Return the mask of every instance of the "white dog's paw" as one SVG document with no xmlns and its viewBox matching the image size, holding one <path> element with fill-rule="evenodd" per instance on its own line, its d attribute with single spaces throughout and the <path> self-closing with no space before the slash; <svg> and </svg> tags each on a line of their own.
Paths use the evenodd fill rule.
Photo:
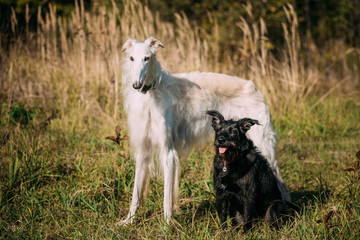
<svg viewBox="0 0 360 240">
<path fill-rule="evenodd" d="M 124 226 L 129 225 L 133 223 L 133 217 L 127 217 L 127 218 L 116 223 L 115 226 Z"/>
</svg>

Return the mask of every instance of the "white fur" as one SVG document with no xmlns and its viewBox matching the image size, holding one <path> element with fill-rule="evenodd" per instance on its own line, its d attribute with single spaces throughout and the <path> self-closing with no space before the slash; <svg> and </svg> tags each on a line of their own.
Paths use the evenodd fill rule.
<svg viewBox="0 0 360 240">
<path fill-rule="evenodd" d="M 164 211 L 165 219 L 169 222 L 177 200 L 180 171 L 180 161 L 186 158 L 190 152 L 197 144 L 204 143 L 214 134 L 211 125 L 211 118 L 206 114 L 206 110 L 217 110 L 227 119 L 231 118 L 237 119 L 246 117 L 256 119 L 260 122 L 261 126 L 254 126 L 248 131 L 248 135 L 261 152 L 268 160 L 270 165 L 278 179 L 278 183 L 284 200 L 290 200 L 289 192 L 280 175 L 275 156 L 275 133 L 272 126 L 269 110 L 262 96 L 251 81 L 222 74 L 197 72 L 178 74 L 172 74 L 162 70 L 155 54 L 159 47 L 163 47 L 162 42 L 150 36 L 144 43 L 129 38 L 122 48 L 127 53 L 124 62 L 122 79 L 125 108 L 128 114 L 128 125 L 131 145 L 133 149 L 136 163 L 135 180 L 132 199 L 129 213 L 123 224 L 132 223 L 136 211 L 146 192 L 154 157 L 159 160 L 164 172 Z M 140 90 L 155 83 L 152 88 L 145 93 Z M 134 89 L 133 84 L 143 87 L 139 90 Z"/>
</svg>

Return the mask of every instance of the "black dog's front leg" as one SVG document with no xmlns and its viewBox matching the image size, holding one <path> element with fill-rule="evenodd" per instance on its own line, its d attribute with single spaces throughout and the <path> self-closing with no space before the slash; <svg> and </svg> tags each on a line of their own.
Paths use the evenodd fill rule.
<svg viewBox="0 0 360 240">
<path fill-rule="evenodd" d="M 254 220 L 256 214 L 255 209 L 255 204 L 254 204 L 251 202 L 247 202 L 244 206 L 244 212 L 243 216 L 244 222 L 244 227 L 243 225 L 244 232 L 246 232 L 251 229 L 253 220 Z"/>
<path fill-rule="evenodd" d="M 243 214 L 244 212 L 242 208 L 237 204 L 232 203 L 229 207 L 230 216 L 232 221 L 232 226 L 234 227 L 239 225 L 243 225 L 245 223 L 244 214 Z"/>
<path fill-rule="evenodd" d="M 232 226 L 236 227 L 237 226 L 243 226 L 244 232 L 248 231 L 252 226 L 252 211 L 250 207 L 249 209 L 249 204 L 244 203 L 239 204 L 236 202 L 231 202 L 229 208 L 230 216 L 232 220 Z"/>
<path fill-rule="evenodd" d="M 226 228 L 226 224 L 225 224 L 227 219 L 228 209 L 229 203 L 227 202 L 229 201 L 224 198 L 219 197 L 218 199 L 217 197 L 217 209 L 218 215 L 220 219 L 221 226 L 224 230 Z"/>
</svg>

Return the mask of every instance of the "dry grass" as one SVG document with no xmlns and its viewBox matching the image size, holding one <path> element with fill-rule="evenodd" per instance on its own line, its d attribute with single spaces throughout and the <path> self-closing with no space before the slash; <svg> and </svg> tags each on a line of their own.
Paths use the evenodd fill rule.
<svg viewBox="0 0 360 240">
<path fill-rule="evenodd" d="M 159 13 L 153 14 L 148 8 L 137 1 L 127 0 L 121 10 L 113 3 L 111 10 L 95 4 L 90 12 L 84 10 L 83 1 L 75 5 L 75 9 L 70 18 L 61 18 L 56 15 L 56 7 L 50 5 L 49 11 L 41 15 L 41 8 L 37 17 L 37 33 L 30 32 L 26 26 L 25 41 L 18 37 L 17 19 L 14 15 L 11 20 L 15 38 L 10 48 L 9 54 L 2 56 L 2 67 L 5 71 L 1 73 L 2 100 L 11 98 L 15 102 L 25 102 L 31 104 L 35 101 L 44 105 L 57 106 L 62 110 L 76 102 L 81 109 L 101 110 L 110 116 L 117 118 L 121 100 L 119 97 L 122 54 L 119 50 L 127 37 L 143 40 L 152 35 L 163 41 L 166 47 L 157 55 L 164 68 L 174 72 L 197 71 L 214 71 L 234 75 L 253 80 L 260 89 L 270 106 L 280 113 L 289 111 L 295 103 L 300 104 L 315 93 L 325 94 L 329 91 L 348 92 L 359 89 L 359 72 L 358 65 L 360 58 L 359 49 L 345 49 L 341 42 L 335 42 L 329 47 L 321 50 L 332 49 L 325 57 L 311 42 L 301 46 L 298 31 L 298 24 L 296 13 L 291 5 L 284 9 L 288 21 L 283 23 L 285 47 L 275 57 L 270 50 L 272 46 L 267 37 L 266 23 L 262 20 L 249 24 L 241 15 L 236 26 L 242 30 L 243 36 L 237 40 L 235 51 L 219 47 L 218 24 L 210 12 L 209 19 L 213 24 L 213 31 L 210 35 L 201 30 L 195 23 L 190 23 L 185 14 L 175 14 L 176 20 L 175 24 L 160 21 Z M 251 5 L 245 5 L 249 15 L 251 16 Z M 301 55 L 305 46 L 306 57 Z M 25 21 L 29 21 L 28 15 Z"/>
</svg>

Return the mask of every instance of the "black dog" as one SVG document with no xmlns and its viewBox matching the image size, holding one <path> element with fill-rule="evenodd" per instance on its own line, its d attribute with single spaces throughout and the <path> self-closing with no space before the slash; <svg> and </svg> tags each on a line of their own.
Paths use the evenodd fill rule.
<svg viewBox="0 0 360 240">
<path fill-rule="evenodd" d="M 207 111 L 207 113 L 213 117 L 212 124 L 216 134 L 214 143 L 216 154 L 214 158 L 214 174 L 213 179 L 216 192 L 217 211 L 223 227 L 226 221 L 228 213 L 232 219 L 232 226 L 240 224 L 244 226 L 244 232 L 250 229 L 254 220 L 258 217 L 262 217 L 273 227 L 277 227 L 290 213 L 290 209 L 287 203 L 283 202 L 280 191 L 277 185 L 276 179 L 267 161 L 256 148 L 251 140 L 246 137 L 245 133 L 255 124 L 260 124 L 257 120 L 246 118 L 240 119 L 239 121 L 225 120 L 219 112 L 215 111 Z"/>
</svg>

